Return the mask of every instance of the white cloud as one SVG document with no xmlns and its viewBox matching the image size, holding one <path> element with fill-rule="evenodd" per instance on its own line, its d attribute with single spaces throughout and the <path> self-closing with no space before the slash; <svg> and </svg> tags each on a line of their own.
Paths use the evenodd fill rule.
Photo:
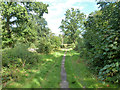
<svg viewBox="0 0 120 90">
<path fill-rule="evenodd" d="M 76 3 L 87 2 L 95 2 L 95 0 L 36 0 L 39 1 L 43 1 L 41 2 L 50 4 L 48 8 L 48 14 L 44 14 L 44 19 L 45 17 L 48 23 L 48 27 L 52 30 L 52 32 L 58 35 L 60 32 L 59 25 L 60 27 L 61 21 L 65 16 L 64 15 L 67 9 L 73 8 L 77 9 L 84 10 L 84 8 L 86 8 L 85 6 L 81 5 L 77 6 L 79 5 L 76 5 Z M 97 7 L 96 4 L 95 7 Z M 86 7 L 88 8 L 90 7 Z"/>
</svg>

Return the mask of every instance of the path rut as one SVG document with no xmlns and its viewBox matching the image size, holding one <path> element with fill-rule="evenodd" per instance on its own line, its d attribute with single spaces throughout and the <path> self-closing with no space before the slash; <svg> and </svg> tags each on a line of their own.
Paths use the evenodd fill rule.
<svg viewBox="0 0 120 90">
<path fill-rule="evenodd" d="M 62 63 L 61 66 L 61 81 L 62 79 L 60 86 L 61 84 L 61 88 L 68 88 L 68 83 L 66 79 L 67 79 L 67 76 L 64 65 L 65 65 L 65 58 L 67 51 L 66 51 L 63 57 Z"/>
</svg>

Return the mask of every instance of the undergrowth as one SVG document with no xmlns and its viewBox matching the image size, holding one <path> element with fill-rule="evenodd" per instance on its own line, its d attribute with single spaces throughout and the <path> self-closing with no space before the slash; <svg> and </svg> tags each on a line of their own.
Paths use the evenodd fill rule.
<svg viewBox="0 0 120 90">
<path fill-rule="evenodd" d="M 53 53 L 49 54 L 42 54 L 35 52 L 30 52 L 26 49 L 29 48 L 25 45 L 20 45 L 12 49 L 8 49 L 3 51 L 3 63 L 2 76 L 3 88 L 59 88 L 60 80 L 61 82 L 60 75 L 61 63 L 62 57 L 64 53 L 64 51 L 57 51 Z"/>
<path fill-rule="evenodd" d="M 116 88 L 117 86 L 117 85 L 105 82 L 99 81 L 97 77 L 93 74 L 89 70 L 86 64 L 85 60 L 79 57 L 79 53 L 76 53 L 76 52 L 72 50 L 72 51 L 67 52 L 67 54 L 65 59 L 66 59 L 65 63 L 65 67 L 67 74 L 67 79 L 69 83 L 69 88 Z"/>
</svg>

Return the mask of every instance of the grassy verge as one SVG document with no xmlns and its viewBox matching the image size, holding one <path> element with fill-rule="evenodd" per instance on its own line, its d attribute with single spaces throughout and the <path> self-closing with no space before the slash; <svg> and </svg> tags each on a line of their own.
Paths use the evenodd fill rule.
<svg viewBox="0 0 120 90">
<path fill-rule="evenodd" d="M 6 83 L 4 83 L 4 87 L 7 88 L 60 88 L 60 85 L 59 85 L 61 81 L 60 73 L 61 71 L 61 64 L 62 58 L 64 54 L 64 51 L 57 51 L 49 55 L 38 55 L 41 57 L 40 61 L 41 59 L 40 63 L 36 63 L 35 65 L 27 65 L 23 68 L 14 68 L 14 67 L 10 69 L 10 72 L 14 70 L 15 72 L 16 75 L 17 73 L 17 78 L 15 79 L 16 78 L 12 78 Z"/>
<path fill-rule="evenodd" d="M 79 58 L 79 53 L 76 53 L 76 52 L 72 50 L 73 51 L 68 51 L 65 59 L 66 59 L 65 63 L 65 67 L 67 74 L 67 79 L 69 83 L 69 87 L 72 88 L 115 88 L 118 86 L 109 83 L 101 82 L 98 80 L 97 81 L 97 77 L 94 76 L 88 69 L 86 65 L 87 64 L 85 64 L 83 59 Z"/>
</svg>

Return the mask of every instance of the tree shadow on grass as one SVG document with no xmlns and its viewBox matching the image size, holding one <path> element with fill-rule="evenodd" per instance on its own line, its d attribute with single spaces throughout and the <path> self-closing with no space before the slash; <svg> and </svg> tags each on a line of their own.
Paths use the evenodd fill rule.
<svg viewBox="0 0 120 90">
<path fill-rule="evenodd" d="M 66 55 L 65 67 L 67 74 L 67 79 L 69 83 L 69 87 L 72 88 L 115 88 L 118 86 L 109 83 L 105 83 L 105 84 L 98 81 L 94 75 L 89 71 L 86 65 L 87 64 L 85 64 L 83 59 L 80 59 L 79 54 L 72 52 L 72 53 L 71 55 L 69 51 L 68 55 Z"/>
<path fill-rule="evenodd" d="M 30 67 L 28 71 L 27 68 L 24 73 L 17 78 L 17 80 L 11 81 L 3 88 L 59 88 L 59 85 L 61 81 L 60 75 L 61 69 L 61 62 L 63 57 L 64 51 L 60 51 L 60 54 L 59 52 L 55 54 L 54 53 L 52 54 L 42 56 L 42 59 L 45 59 L 40 61 L 42 62 L 32 66 L 31 64 L 31 69 Z"/>
</svg>

